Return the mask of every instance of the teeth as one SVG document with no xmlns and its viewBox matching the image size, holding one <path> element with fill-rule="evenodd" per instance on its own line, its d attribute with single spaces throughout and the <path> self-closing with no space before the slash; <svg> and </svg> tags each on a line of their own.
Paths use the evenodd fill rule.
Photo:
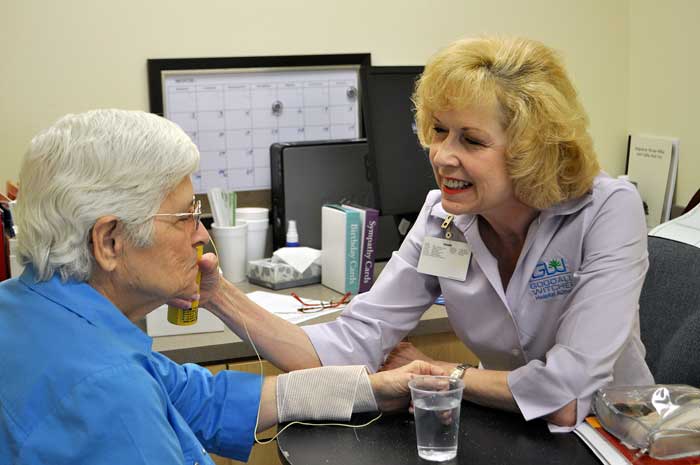
<svg viewBox="0 0 700 465">
<path fill-rule="evenodd" d="M 443 182 L 445 186 L 451 189 L 460 189 L 468 187 L 472 185 L 472 184 L 467 182 L 454 179 L 445 179 Z"/>
</svg>

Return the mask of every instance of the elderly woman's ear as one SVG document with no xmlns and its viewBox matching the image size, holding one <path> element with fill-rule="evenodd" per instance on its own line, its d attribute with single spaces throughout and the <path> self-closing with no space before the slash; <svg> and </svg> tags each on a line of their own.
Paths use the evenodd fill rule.
<svg viewBox="0 0 700 465">
<path fill-rule="evenodd" d="M 91 231 L 91 243 L 93 255 L 97 266 L 104 271 L 112 271 L 116 268 L 118 261 L 124 250 L 125 242 L 124 229 L 122 224 L 116 216 L 104 216 L 98 218 Z"/>
</svg>

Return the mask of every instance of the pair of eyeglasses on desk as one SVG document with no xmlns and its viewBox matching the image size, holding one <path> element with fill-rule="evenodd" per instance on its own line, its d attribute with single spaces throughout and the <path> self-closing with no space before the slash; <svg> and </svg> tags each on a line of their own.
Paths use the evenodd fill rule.
<svg viewBox="0 0 700 465">
<path fill-rule="evenodd" d="M 308 303 L 303 301 L 296 293 L 292 292 L 291 296 L 295 299 L 300 303 L 301 303 L 302 307 L 297 308 L 297 311 L 303 313 L 313 313 L 322 311 L 328 309 L 337 308 L 341 306 L 346 304 L 350 299 L 351 293 L 349 292 L 345 293 L 339 300 L 335 301 L 331 300 L 326 302 L 322 301 L 313 303 Z"/>
</svg>

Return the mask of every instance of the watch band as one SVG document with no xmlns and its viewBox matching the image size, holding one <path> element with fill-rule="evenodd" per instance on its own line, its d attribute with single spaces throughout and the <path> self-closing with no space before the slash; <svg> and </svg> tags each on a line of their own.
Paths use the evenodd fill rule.
<svg viewBox="0 0 700 465">
<path fill-rule="evenodd" d="M 462 379 L 463 376 L 466 370 L 470 368 L 474 368 L 474 366 L 468 363 L 464 362 L 455 367 L 449 376 L 452 379 Z"/>
</svg>

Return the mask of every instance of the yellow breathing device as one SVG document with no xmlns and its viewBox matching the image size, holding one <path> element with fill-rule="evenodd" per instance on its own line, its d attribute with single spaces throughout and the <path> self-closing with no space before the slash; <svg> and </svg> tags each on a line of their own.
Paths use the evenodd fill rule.
<svg viewBox="0 0 700 465">
<path fill-rule="evenodd" d="M 192 301 L 191 308 L 184 309 L 169 305 L 168 307 L 167 320 L 174 325 L 185 326 L 191 325 L 196 323 L 198 318 L 198 312 L 199 300 Z M 199 245 L 196 247 L 197 253 L 197 262 L 201 259 L 203 252 L 203 245 Z M 201 274 L 199 270 L 196 275 L 197 294 L 200 290 Z"/>
</svg>

